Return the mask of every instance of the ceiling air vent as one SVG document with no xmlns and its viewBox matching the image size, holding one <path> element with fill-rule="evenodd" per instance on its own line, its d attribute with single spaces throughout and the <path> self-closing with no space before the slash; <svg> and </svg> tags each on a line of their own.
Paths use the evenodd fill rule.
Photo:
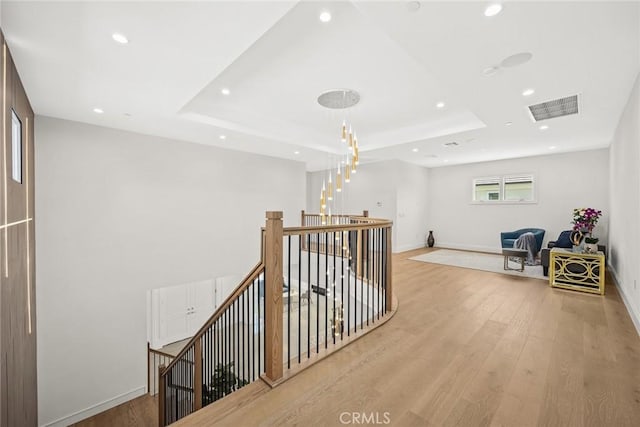
<svg viewBox="0 0 640 427">
<path fill-rule="evenodd" d="M 575 95 L 567 97 L 553 100 L 529 106 L 528 108 L 536 122 L 538 121 L 570 115 L 574 114 L 578 114 L 578 95 Z"/>
<path fill-rule="evenodd" d="M 442 144 L 447 147 L 455 147 L 459 145 L 457 142 L 450 142 Z"/>
</svg>

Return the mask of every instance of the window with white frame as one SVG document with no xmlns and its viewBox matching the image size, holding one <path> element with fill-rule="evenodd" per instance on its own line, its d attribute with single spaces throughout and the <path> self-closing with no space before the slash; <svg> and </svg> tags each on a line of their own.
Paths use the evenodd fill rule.
<svg viewBox="0 0 640 427">
<path fill-rule="evenodd" d="M 12 109 L 11 113 L 12 127 L 12 179 L 18 183 L 22 183 L 22 124 L 16 113 Z"/>
<path fill-rule="evenodd" d="M 473 202 L 498 202 L 521 203 L 535 202 L 534 181 L 534 176 L 531 174 L 516 174 L 511 175 L 477 178 L 473 179 Z"/>
</svg>

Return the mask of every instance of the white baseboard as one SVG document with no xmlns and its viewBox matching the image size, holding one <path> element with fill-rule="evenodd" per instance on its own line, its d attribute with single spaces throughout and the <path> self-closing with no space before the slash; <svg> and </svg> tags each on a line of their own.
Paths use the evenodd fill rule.
<svg viewBox="0 0 640 427">
<path fill-rule="evenodd" d="M 494 253 L 501 254 L 503 250 L 499 247 L 486 246 L 476 245 L 468 245 L 455 243 L 441 242 L 436 245 L 437 248 L 448 249 L 452 249 L 472 251 Z"/>
<path fill-rule="evenodd" d="M 142 395 L 146 392 L 146 386 L 143 386 L 91 406 L 85 409 L 63 417 L 57 420 L 41 425 L 44 427 L 65 427 L 83 420 L 112 408 Z"/>
<path fill-rule="evenodd" d="M 630 301 L 628 297 L 625 292 L 624 288 L 620 285 L 620 281 L 617 273 L 615 269 L 608 263 L 607 267 L 610 272 L 616 286 L 626 308 L 634 325 L 639 336 L 640 336 L 640 320 L 636 314 Z"/>
<path fill-rule="evenodd" d="M 427 247 L 426 243 L 415 243 L 413 244 L 402 245 L 393 248 L 393 253 L 397 253 L 418 249 Z"/>
</svg>

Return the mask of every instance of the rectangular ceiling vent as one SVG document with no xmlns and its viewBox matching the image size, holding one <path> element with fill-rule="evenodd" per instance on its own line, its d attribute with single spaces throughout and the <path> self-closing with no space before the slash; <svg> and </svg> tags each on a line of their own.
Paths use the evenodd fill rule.
<svg viewBox="0 0 640 427">
<path fill-rule="evenodd" d="M 459 145 L 457 142 L 450 142 L 442 144 L 447 147 L 455 147 Z"/>
<path fill-rule="evenodd" d="M 540 121 L 574 114 L 578 114 L 578 95 L 574 95 L 567 97 L 553 100 L 533 105 L 528 107 L 535 121 Z"/>
</svg>

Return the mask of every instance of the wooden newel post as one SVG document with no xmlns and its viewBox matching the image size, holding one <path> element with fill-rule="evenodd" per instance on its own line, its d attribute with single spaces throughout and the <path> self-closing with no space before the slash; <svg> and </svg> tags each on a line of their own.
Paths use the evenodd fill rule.
<svg viewBox="0 0 640 427">
<path fill-rule="evenodd" d="M 165 418 L 165 403 L 166 397 L 165 382 L 165 378 L 162 374 L 165 369 L 165 365 L 160 365 L 157 372 L 158 378 L 158 423 L 160 427 L 165 427 L 166 423 Z"/>
<path fill-rule="evenodd" d="M 301 210 L 301 220 L 300 225 L 301 227 L 305 227 L 306 226 L 305 221 L 305 210 Z M 302 239 L 302 245 L 301 249 L 304 250 L 306 250 L 307 249 L 306 244 L 306 240 L 304 239 Z"/>
<path fill-rule="evenodd" d="M 282 221 L 283 213 L 279 211 L 267 211 L 266 216 L 265 241 L 265 369 L 265 376 L 272 381 L 276 381 L 283 377 L 283 306 L 282 294 L 283 290 L 283 225 Z"/>
<path fill-rule="evenodd" d="M 385 254 L 386 268 L 385 280 L 386 286 L 385 299 L 386 311 L 392 311 L 393 292 L 392 279 L 392 228 L 390 225 L 386 230 Z"/>
</svg>

